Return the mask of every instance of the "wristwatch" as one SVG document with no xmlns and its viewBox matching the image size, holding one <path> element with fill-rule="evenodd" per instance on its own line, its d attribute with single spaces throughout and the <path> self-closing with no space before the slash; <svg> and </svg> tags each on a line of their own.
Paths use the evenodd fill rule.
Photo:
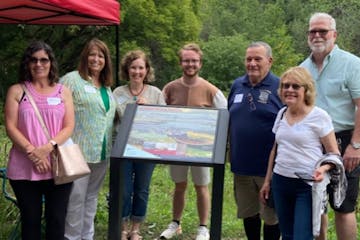
<svg viewBox="0 0 360 240">
<path fill-rule="evenodd" d="M 51 140 L 49 141 L 51 145 L 52 145 L 54 149 L 57 149 L 57 145 L 58 146 L 56 142 L 53 140 Z"/>
<path fill-rule="evenodd" d="M 356 149 L 360 149 L 360 142 L 352 142 L 350 143 L 353 148 Z"/>
</svg>

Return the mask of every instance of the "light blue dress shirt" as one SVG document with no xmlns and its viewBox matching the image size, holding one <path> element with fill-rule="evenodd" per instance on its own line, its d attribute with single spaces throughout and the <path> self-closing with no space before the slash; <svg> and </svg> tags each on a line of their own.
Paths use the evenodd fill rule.
<svg viewBox="0 0 360 240">
<path fill-rule="evenodd" d="M 332 119 L 335 131 L 336 132 L 345 130 L 354 129 L 356 106 L 352 99 L 360 98 L 360 58 L 348 52 L 340 49 L 336 44 L 334 48 L 325 58 L 323 64 L 323 69 L 319 72 L 312 58 L 311 54 L 300 66 L 304 67 L 309 70 L 314 79 L 317 93 L 316 101 L 316 105 L 328 112 Z"/>
</svg>

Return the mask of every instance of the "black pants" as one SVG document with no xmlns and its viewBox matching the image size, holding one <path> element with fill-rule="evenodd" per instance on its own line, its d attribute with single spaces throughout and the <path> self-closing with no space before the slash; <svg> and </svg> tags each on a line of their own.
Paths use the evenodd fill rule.
<svg viewBox="0 0 360 240">
<path fill-rule="evenodd" d="M 348 183 L 345 199 L 342 204 L 339 208 L 335 208 L 333 198 L 333 193 L 332 195 L 333 190 L 331 184 L 328 185 L 329 199 L 330 204 L 332 208 L 338 212 L 345 213 L 349 213 L 355 211 L 357 204 L 357 199 L 359 191 L 359 183 L 360 165 L 351 172 L 346 171 L 346 175 Z M 338 146 L 342 156 L 344 153 L 351 140 L 353 131 L 351 130 L 344 130 L 346 131 L 337 132 L 336 135 Z"/>
<path fill-rule="evenodd" d="M 21 220 L 22 240 L 41 240 L 41 223 L 43 204 L 45 201 L 46 240 L 63 240 L 64 238 L 65 220 L 67 207 L 72 185 L 71 183 L 60 185 L 55 185 L 53 180 L 32 181 L 24 180 L 9 180 L 17 199 L 19 209 L 20 209 Z"/>
</svg>

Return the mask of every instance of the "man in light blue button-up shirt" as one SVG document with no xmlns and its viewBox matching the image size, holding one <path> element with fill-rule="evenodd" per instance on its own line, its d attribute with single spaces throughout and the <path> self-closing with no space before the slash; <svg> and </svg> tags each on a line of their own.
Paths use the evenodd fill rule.
<svg viewBox="0 0 360 240">
<path fill-rule="evenodd" d="M 311 16 L 309 23 L 308 38 L 308 44 L 313 53 L 300 65 L 310 71 L 315 81 L 317 93 L 316 105 L 327 111 L 332 119 L 340 150 L 342 152 L 345 168 L 347 171 L 348 189 L 346 194 L 346 198 L 340 208 L 334 208 L 330 194 L 330 203 L 335 211 L 335 219 L 337 238 L 340 240 L 357 240 L 357 226 L 355 212 L 356 201 L 359 190 L 360 138 L 360 111 L 356 111 L 360 106 L 360 58 L 350 53 L 339 48 L 335 43 L 337 35 L 335 18 L 325 13 L 316 13 Z M 319 239 L 326 239 L 326 217 L 323 218 L 322 234 Z"/>
</svg>

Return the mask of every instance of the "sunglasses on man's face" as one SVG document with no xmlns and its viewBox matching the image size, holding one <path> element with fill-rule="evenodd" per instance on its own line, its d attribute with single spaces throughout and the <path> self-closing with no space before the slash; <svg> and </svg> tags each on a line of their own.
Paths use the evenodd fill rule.
<svg viewBox="0 0 360 240">
<path fill-rule="evenodd" d="M 304 86 L 299 84 L 293 83 L 282 83 L 281 86 L 282 89 L 289 89 L 290 87 L 294 90 L 298 90 L 302 87 Z"/>
<path fill-rule="evenodd" d="M 317 33 L 318 33 L 320 37 L 325 37 L 328 33 L 329 31 L 333 31 L 333 29 L 318 29 L 314 30 L 311 30 L 307 31 L 307 34 L 311 37 L 315 37 Z"/>
</svg>

